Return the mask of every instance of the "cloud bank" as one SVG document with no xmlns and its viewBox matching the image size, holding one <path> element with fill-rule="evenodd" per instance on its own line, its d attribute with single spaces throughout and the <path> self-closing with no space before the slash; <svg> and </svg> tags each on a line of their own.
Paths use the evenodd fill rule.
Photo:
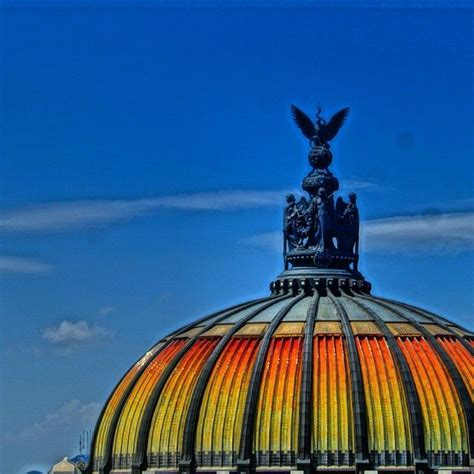
<svg viewBox="0 0 474 474">
<path fill-rule="evenodd" d="M 285 195 L 292 190 L 230 190 L 226 191 L 175 195 L 152 198 L 112 200 L 90 200 L 60 201 L 14 209 L 0 212 L 0 233 L 6 234 L 21 233 L 32 233 L 65 232 L 83 228 L 106 225 L 162 210 L 186 211 L 190 212 L 205 211 L 235 211 L 271 207 L 283 207 Z M 347 188 L 353 190 L 373 190 L 379 187 L 371 182 L 351 180 L 343 183 Z"/>
<path fill-rule="evenodd" d="M 194 211 L 232 211 L 255 208 L 281 206 L 284 198 L 284 192 L 280 191 L 241 191 L 237 190 L 208 193 L 200 193 L 185 195 L 168 196 L 146 199 L 124 200 L 84 200 L 43 204 L 0 213 L 0 233 L 23 233 L 68 231 L 80 228 L 103 225 L 125 220 L 159 210 Z"/>
<path fill-rule="evenodd" d="M 432 215 L 402 216 L 364 221 L 361 225 L 361 251 L 368 253 L 401 253 L 410 255 L 422 254 L 458 253 L 474 250 L 474 212 L 464 212 Z M 271 249 L 278 251 L 282 251 L 282 235 L 281 231 L 256 235 L 242 240 L 242 243 L 252 246 Z"/>
<path fill-rule="evenodd" d="M 443 253 L 455 253 L 474 250 L 474 212 L 458 213 L 388 218 L 367 221 L 362 227 L 362 243 L 364 251 L 373 252 L 380 250 L 392 252 L 404 251 L 408 253 L 436 254 Z"/>
<path fill-rule="evenodd" d="M 0 274 L 37 274 L 48 273 L 54 270 L 52 266 L 43 262 L 33 259 L 26 258 L 22 257 L 8 256 L 0 256 Z"/>
</svg>

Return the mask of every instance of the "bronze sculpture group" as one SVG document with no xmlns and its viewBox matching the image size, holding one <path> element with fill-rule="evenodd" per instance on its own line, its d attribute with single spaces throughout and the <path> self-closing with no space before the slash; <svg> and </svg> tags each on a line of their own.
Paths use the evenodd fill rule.
<svg viewBox="0 0 474 474">
<path fill-rule="evenodd" d="M 313 169 L 303 180 L 302 186 L 310 198 L 302 197 L 297 201 L 293 194 L 286 196 L 287 205 L 284 212 L 284 253 L 286 269 L 290 263 L 293 266 L 317 266 L 323 268 L 336 268 L 357 270 L 358 255 L 359 216 L 356 193 L 350 193 L 347 203 L 342 197 L 338 197 L 335 204 L 334 194 L 339 188 L 339 182 L 328 168 L 332 161 L 332 154 L 329 143 L 336 135 L 347 117 L 349 109 L 345 108 L 338 112 L 327 122 L 321 116 L 321 108 L 318 107 L 315 123 L 303 112 L 292 104 L 291 108 L 294 120 L 303 133 L 310 140 L 310 148 L 308 159 Z"/>
</svg>

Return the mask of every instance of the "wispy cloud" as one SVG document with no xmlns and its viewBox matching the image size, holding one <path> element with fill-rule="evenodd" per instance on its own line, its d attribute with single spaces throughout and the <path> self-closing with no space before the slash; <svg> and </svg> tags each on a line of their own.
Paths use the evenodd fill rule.
<svg viewBox="0 0 474 474">
<path fill-rule="evenodd" d="M 291 190 L 230 190 L 213 192 L 174 195 L 151 198 L 111 200 L 90 200 L 60 201 L 13 209 L 0 212 L 0 232 L 5 234 L 12 233 L 64 232 L 88 227 L 101 226 L 162 210 L 189 211 L 193 212 L 202 211 L 236 211 L 250 209 L 270 207 L 282 207 L 284 203 L 284 196 Z M 355 180 L 349 180 L 343 184 L 350 190 L 366 190 L 370 191 L 379 188 L 375 183 Z"/>
<path fill-rule="evenodd" d="M 350 191 L 386 191 L 392 189 L 384 185 L 384 186 L 377 183 L 371 181 L 353 180 L 343 180 L 341 183 L 340 188 L 345 191 L 349 192 Z"/>
<path fill-rule="evenodd" d="M 98 325 L 92 325 L 83 320 L 75 321 L 64 320 L 53 326 L 45 328 L 42 332 L 42 338 L 51 344 L 59 348 L 62 354 L 69 354 L 76 348 L 89 342 L 100 339 L 108 338 L 112 336 L 112 332 Z"/>
<path fill-rule="evenodd" d="M 253 247 L 264 249 L 272 251 L 283 251 L 283 236 L 281 231 L 276 231 L 272 232 L 262 233 L 240 239 L 240 243 Z"/>
<path fill-rule="evenodd" d="M 361 223 L 361 238 L 363 251 L 369 253 L 384 252 L 406 254 L 424 254 L 457 253 L 474 250 L 474 212 L 465 212 L 433 215 L 401 216 L 389 218 L 369 220 Z M 282 251 L 282 235 L 281 231 L 260 234 L 243 239 L 242 243 L 253 246 L 278 251 Z"/>
<path fill-rule="evenodd" d="M 53 270 L 53 266 L 49 264 L 42 262 L 38 260 L 20 257 L 10 256 L 0 256 L 0 274 L 37 274 L 48 273 Z"/>
<path fill-rule="evenodd" d="M 456 253 L 474 250 L 474 212 L 413 216 L 404 216 L 366 221 L 362 227 L 362 240 L 364 251 L 373 252 L 381 250 L 388 252 L 426 253 Z"/>
<path fill-rule="evenodd" d="M 164 209 L 182 211 L 231 211 L 280 205 L 284 196 L 281 191 L 246 191 L 236 190 L 218 192 L 168 196 L 145 199 L 123 200 L 87 200 L 55 202 L 6 211 L 0 214 L 0 232 L 7 233 L 52 232 L 73 230 L 78 228 L 103 225 L 125 220 L 155 211 Z"/>
<path fill-rule="evenodd" d="M 93 402 L 85 403 L 75 399 L 65 403 L 56 410 L 48 414 L 40 421 L 15 433 L 11 432 L 4 433 L 3 438 L 5 442 L 20 441 L 25 441 L 29 440 L 37 442 L 45 437 L 55 439 L 55 443 L 61 440 L 59 433 L 66 433 L 71 437 L 76 438 L 78 433 L 83 429 L 87 429 L 93 427 L 98 417 L 102 404 Z"/>
</svg>

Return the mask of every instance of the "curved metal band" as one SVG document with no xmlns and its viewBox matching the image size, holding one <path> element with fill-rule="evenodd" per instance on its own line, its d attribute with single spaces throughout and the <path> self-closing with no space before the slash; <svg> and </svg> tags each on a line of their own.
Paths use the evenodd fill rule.
<svg viewBox="0 0 474 474">
<path fill-rule="evenodd" d="M 409 414 L 410 428 L 412 433 L 414 457 L 415 464 L 427 464 L 427 459 L 424 436 L 421 406 L 414 380 L 407 362 L 394 336 L 380 317 L 372 310 L 355 299 L 351 299 L 354 303 L 370 315 L 374 320 L 386 339 L 388 345 L 396 361 L 396 365 L 400 372 L 407 401 Z M 357 296 L 377 303 L 377 299 L 358 294 Z"/>
<path fill-rule="evenodd" d="M 252 455 L 253 447 L 253 440 L 255 428 L 255 418 L 261 382 L 261 378 L 267 353 L 271 340 L 272 335 L 283 318 L 298 302 L 306 296 L 304 293 L 294 298 L 290 304 L 278 312 L 278 313 L 273 319 L 265 333 L 261 343 L 253 369 L 246 401 L 240 444 L 239 457 L 237 464 L 238 469 L 240 472 L 244 471 L 249 472 L 253 470 L 255 462 Z"/>
<path fill-rule="evenodd" d="M 235 334 L 239 330 L 254 317 L 266 309 L 283 300 L 291 298 L 291 294 L 274 298 L 267 304 L 262 306 L 234 325 L 232 329 L 221 339 L 207 360 L 202 370 L 193 392 L 186 420 L 183 439 L 182 452 L 182 458 L 179 464 L 180 471 L 193 472 L 196 466 L 195 453 L 195 442 L 197 426 L 201 404 L 210 376 L 215 365 L 224 348 L 229 341 Z"/>
<path fill-rule="evenodd" d="M 304 344 L 302 358 L 302 378 L 300 398 L 299 424 L 298 435 L 298 448 L 297 469 L 307 472 L 311 472 L 312 468 L 311 457 L 311 432 L 313 404 L 312 401 L 313 373 L 313 339 L 314 327 L 319 300 L 319 293 L 315 291 L 312 303 L 308 311 L 305 324 Z"/>
<path fill-rule="evenodd" d="M 355 445 L 356 467 L 358 471 L 369 465 L 368 439 L 367 416 L 367 409 L 362 374 L 360 359 L 355 342 L 354 335 L 348 316 L 343 306 L 337 300 L 332 291 L 328 296 L 334 305 L 341 320 L 343 333 L 346 341 L 349 360 L 349 366 L 351 375 L 352 389 L 352 399 L 355 429 Z"/>
<path fill-rule="evenodd" d="M 144 412 L 143 418 L 140 426 L 134 460 L 132 466 L 132 473 L 138 473 L 147 468 L 147 448 L 150 429 L 155 408 L 163 389 L 171 374 L 179 362 L 196 340 L 211 327 L 235 313 L 259 303 L 272 299 L 267 297 L 241 305 L 239 305 L 229 312 L 228 310 L 221 312 L 222 316 L 218 319 L 213 321 L 205 326 L 197 335 L 190 339 L 176 355 L 173 360 L 166 368 L 160 377 L 158 382 L 153 389 Z"/>
<path fill-rule="evenodd" d="M 424 326 L 416 321 L 412 320 L 410 322 L 423 336 L 429 343 L 436 352 L 446 367 L 452 379 L 458 393 L 464 414 L 468 433 L 469 455 L 472 460 L 474 453 L 474 412 L 473 405 L 467 388 L 455 364 L 439 342 L 436 339 Z M 393 311 L 400 316 L 404 318 L 403 314 L 380 302 L 381 306 Z M 371 300 L 377 303 L 377 299 L 365 296 L 361 296 L 362 298 Z"/>
</svg>

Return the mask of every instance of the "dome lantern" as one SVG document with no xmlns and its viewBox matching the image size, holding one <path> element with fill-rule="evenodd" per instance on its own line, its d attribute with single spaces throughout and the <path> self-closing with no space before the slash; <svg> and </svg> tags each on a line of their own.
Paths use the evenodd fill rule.
<svg viewBox="0 0 474 474">
<path fill-rule="evenodd" d="M 283 272 L 270 284 L 271 295 L 213 313 L 181 328 L 158 341 L 123 376 L 104 405 L 93 435 L 87 474 L 196 473 L 253 473 L 327 472 L 343 474 L 366 472 L 438 472 L 468 473 L 474 468 L 473 368 L 474 338 L 472 331 L 428 311 L 371 294 L 371 286 L 359 271 L 359 213 L 356 194 L 335 198 L 340 184 L 329 168 L 333 158 L 329 143 L 337 134 L 350 112 L 345 107 L 326 122 L 318 108 L 315 123 L 297 107 L 291 106 L 294 120 L 311 144 L 308 159 L 313 170 L 302 181 L 303 197 L 287 196 L 283 222 Z"/>
<path fill-rule="evenodd" d="M 310 149 L 307 158 L 313 170 L 303 179 L 302 188 L 308 194 L 297 201 L 293 193 L 286 196 L 287 205 L 284 211 L 283 228 L 283 253 L 285 270 L 271 285 L 271 292 L 277 292 L 290 283 L 306 285 L 325 285 L 329 282 L 334 285 L 349 285 L 369 294 L 371 286 L 358 270 L 359 252 L 359 213 L 356 193 L 350 192 L 346 202 L 341 195 L 336 199 L 335 193 L 339 190 L 339 182 L 329 169 L 333 159 L 329 143 L 337 134 L 349 114 L 349 108 L 345 108 L 336 113 L 328 122 L 321 117 L 321 107 L 318 107 L 315 123 L 302 111 L 292 104 L 291 109 L 295 122 L 309 141 Z"/>
</svg>

